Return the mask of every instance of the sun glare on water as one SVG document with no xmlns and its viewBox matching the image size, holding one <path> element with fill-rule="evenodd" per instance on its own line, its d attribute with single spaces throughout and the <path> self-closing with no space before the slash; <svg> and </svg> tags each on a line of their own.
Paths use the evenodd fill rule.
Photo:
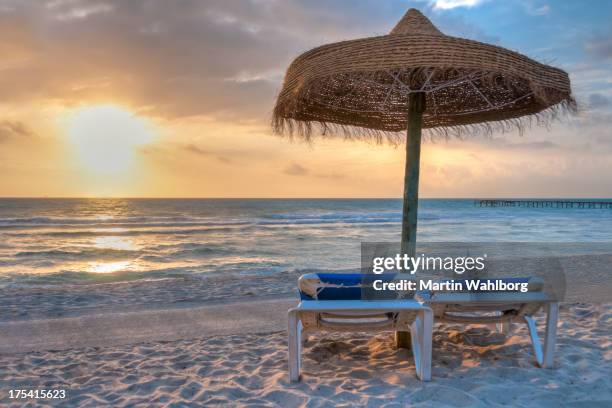
<svg viewBox="0 0 612 408">
<path fill-rule="evenodd" d="M 154 133 L 147 121 L 136 116 L 127 110 L 110 105 L 81 108 L 75 111 L 69 116 L 67 123 L 67 135 L 83 168 L 88 171 L 99 174 L 118 175 L 127 172 L 134 165 L 138 148 L 151 142 L 154 138 Z"/>
<path fill-rule="evenodd" d="M 101 249 L 106 249 L 121 250 L 130 251 L 138 249 L 134 242 L 130 239 L 127 239 L 123 237 L 115 236 L 103 236 L 97 237 L 93 240 L 93 247 Z"/>
<path fill-rule="evenodd" d="M 127 270 L 131 265 L 131 261 L 117 261 L 115 262 L 91 262 L 88 267 L 86 271 L 93 273 L 112 273 Z"/>
</svg>

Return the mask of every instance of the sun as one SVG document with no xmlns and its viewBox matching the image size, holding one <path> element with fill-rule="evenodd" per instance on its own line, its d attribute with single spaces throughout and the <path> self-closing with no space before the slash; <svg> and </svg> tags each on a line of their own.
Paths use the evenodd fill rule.
<svg viewBox="0 0 612 408">
<path fill-rule="evenodd" d="M 102 175 L 119 175 L 128 171 L 134 166 L 138 148 L 151 142 L 155 135 L 151 125 L 145 120 L 122 108 L 111 105 L 103 105 L 80 108 L 70 113 L 67 122 L 67 135 L 79 162 L 85 170 Z"/>
</svg>

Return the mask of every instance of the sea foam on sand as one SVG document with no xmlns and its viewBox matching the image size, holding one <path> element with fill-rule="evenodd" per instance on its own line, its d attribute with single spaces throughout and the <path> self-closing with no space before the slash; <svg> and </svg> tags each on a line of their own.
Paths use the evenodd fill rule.
<svg viewBox="0 0 612 408">
<path fill-rule="evenodd" d="M 0 354 L 0 404 L 23 407 L 24 401 L 8 401 L 8 390 L 12 388 L 41 389 L 67 389 L 68 401 L 46 402 L 63 406 L 124 406 L 132 403 L 147 406 L 183 406 L 188 405 L 312 407 L 363 406 L 484 407 L 501 406 L 588 407 L 612 407 L 612 305 L 571 304 L 562 306 L 558 334 L 558 344 L 555 369 L 536 368 L 525 328 L 518 325 L 509 339 L 500 339 L 500 335 L 483 326 L 436 325 L 434 333 L 432 382 L 422 383 L 415 378 L 413 362 L 407 351 L 394 349 L 391 334 L 369 335 L 364 333 L 324 334 L 311 337 L 303 351 L 303 381 L 297 384 L 289 383 L 287 373 L 286 332 L 232 334 L 191 340 L 182 340 L 102 347 L 73 348 L 68 350 Z"/>
</svg>

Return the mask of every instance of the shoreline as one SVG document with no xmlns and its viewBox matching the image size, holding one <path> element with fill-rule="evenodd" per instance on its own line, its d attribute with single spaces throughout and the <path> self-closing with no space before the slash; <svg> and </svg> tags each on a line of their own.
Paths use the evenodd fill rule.
<svg viewBox="0 0 612 408">
<path fill-rule="evenodd" d="M 0 311 L 0 322 L 83 316 L 92 313 L 104 313 L 198 307 L 223 302 L 243 301 L 295 296 L 297 292 L 296 282 L 302 274 L 320 271 L 316 269 L 294 269 L 257 275 L 236 273 L 201 275 L 181 275 L 162 280 L 139 280 L 85 284 L 13 286 L 0 287 L 0 297 L 4 300 Z M 612 289 L 612 282 L 609 278 L 612 258 L 608 244 L 582 247 L 581 251 L 597 249 L 607 250 L 603 253 L 558 255 L 545 257 L 538 256 L 542 251 L 538 250 L 519 259 L 508 257 L 488 262 L 489 270 L 486 275 L 479 276 L 466 273 L 452 276 L 456 283 L 464 279 L 494 280 L 500 277 L 539 277 L 551 283 L 550 288 L 558 299 L 568 302 L 581 302 L 587 299 L 594 303 L 606 302 Z M 416 286 L 417 290 L 444 290 L 444 287 Z M 431 275 L 419 274 L 420 282 L 433 282 Z M 340 269 L 332 272 L 355 272 L 359 269 Z M 456 252 L 468 244 L 462 243 L 452 250 Z M 522 243 L 519 248 L 531 248 L 530 244 Z M 483 290 L 479 288 L 464 287 L 460 289 Z M 521 292 L 527 288 L 522 284 Z M 561 249 L 571 244 L 564 244 Z"/>
<path fill-rule="evenodd" d="M 244 301 L 294 296 L 297 292 L 295 282 L 304 271 L 286 271 L 245 280 L 240 274 L 201 276 L 180 276 L 162 281 L 136 280 L 132 281 L 76 285 L 72 284 L 43 287 L 36 286 L 17 288 L 8 287 L 0 289 L 0 296 L 3 300 L 3 306 L 0 310 L 0 323 L 9 322 L 86 316 L 93 313 L 136 312 L 140 311 L 190 308 L 229 302 Z"/>
</svg>

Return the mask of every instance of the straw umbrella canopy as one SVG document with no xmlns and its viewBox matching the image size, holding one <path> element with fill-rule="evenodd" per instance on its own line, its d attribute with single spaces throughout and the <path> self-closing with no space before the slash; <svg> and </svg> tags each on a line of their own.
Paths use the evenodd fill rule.
<svg viewBox="0 0 612 408">
<path fill-rule="evenodd" d="M 275 132 L 309 140 L 317 133 L 327 137 L 333 136 L 400 143 L 406 134 L 406 160 L 402 228 L 402 252 L 415 256 L 421 129 L 433 134 L 452 135 L 490 133 L 495 130 L 523 129 L 533 123 L 546 125 L 559 114 L 576 110 L 576 105 L 572 96 L 568 74 L 561 70 L 535 61 L 516 52 L 496 46 L 443 34 L 418 10 L 410 9 L 388 35 L 338 42 L 317 47 L 297 57 L 288 68 L 273 114 L 272 125 Z"/>
<path fill-rule="evenodd" d="M 422 93 L 426 102 L 422 117 L 422 127 L 443 134 L 472 134 L 477 131 L 505 130 L 515 126 L 521 129 L 535 118 L 540 123 L 548 123 L 558 111 L 575 109 L 567 73 L 559 69 L 539 63 L 518 53 L 496 46 L 470 40 L 443 35 L 419 10 L 410 9 L 388 35 L 346 41 L 320 46 L 299 56 L 289 67 L 273 113 L 273 129 L 279 133 L 294 134 L 309 139 L 317 129 L 326 135 L 336 135 L 396 142 L 402 140 L 396 132 L 405 131 L 408 125 L 408 99 L 411 94 Z"/>
</svg>

